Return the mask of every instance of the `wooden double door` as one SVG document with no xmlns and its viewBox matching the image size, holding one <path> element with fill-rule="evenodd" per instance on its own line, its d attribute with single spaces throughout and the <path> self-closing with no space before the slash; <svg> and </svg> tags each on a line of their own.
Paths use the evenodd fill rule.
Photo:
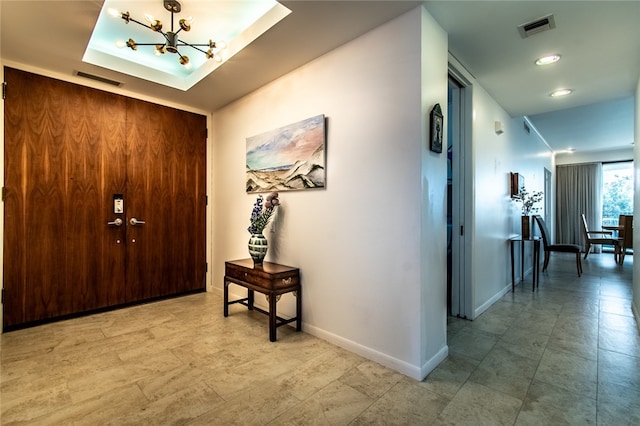
<svg viewBox="0 0 640 426">
<path fill-rule="evenodd" d="M 205 251 L 206 179 L 206 117 L 5 67 L 6 97 L 5 102 L 4 279 L 3 328 L 7 329 L 99 309 L 205 289 L 206 257 Z"/>
</svg>

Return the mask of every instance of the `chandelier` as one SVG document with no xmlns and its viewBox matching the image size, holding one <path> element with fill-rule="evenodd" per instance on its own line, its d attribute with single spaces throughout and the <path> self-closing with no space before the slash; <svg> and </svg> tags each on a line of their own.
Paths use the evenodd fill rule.
<svg viewBox="0 0 640 426">
<path fill-rule="evenodd" d="M 155 55 L 160 56 L 167 52 L 177 54 L 179 63 L 189 68 L 189 57 L 183 54 L 179 51 L 179 47 L 187 46 L 203 53 L 207 59 L 213 59 L 221 63 L 220 51 L 226 49 L 226 43 L 222 41 L 215 42 L 211 40 L 206 43 L 195 44 L 186 42 L 178 37 L 181 31 L 189 32 L 191 28 L 192 18 L 190 17 L 178 21 L 179 29 L 174 30 L 174 14 L 181 12 L 181 4 L 175 0 L 163 0 L 163 5 L 165 9 L 171 13 L 171 30 L 166 32 L 162 30 L 163 26 L 162 22 L 153 18 L 149 15 L 145 15 L 146 24 L 131 17 L 129 12 L 120 12 L 116 10 L 109 10 L 110 14 L 115 17 L 120 16 L 126 23 L 133 22 L 160 34 L 165 38 L 162 43 L 138 43 L 131 38 L 127 41 L 117 43 L 121 47 L 127 46 L 136 52 L 138 46 L 155 46 Z"/>
</svg>

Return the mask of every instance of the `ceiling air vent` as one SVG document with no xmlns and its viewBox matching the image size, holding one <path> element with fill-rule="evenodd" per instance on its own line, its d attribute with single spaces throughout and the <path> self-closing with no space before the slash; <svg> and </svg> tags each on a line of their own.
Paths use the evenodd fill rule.
<svg viewBox="0 0 640 426">
<path fill-rule="evenodd" d="M 112 80 L 102 77 L 86 73 L 79 71 L 74 72 L 77 76 L 87 78 L 96 81 L 119 87 L 123 84 L 122 83 L 117 81 Z"/>
<path fill-rule="evenodd" d="M 554 15 L 550 14 L 530 22 L 522 24 L 518 26 L 518 30 L 522 38 L 527 38 L 538 33 L 552 29 L 556 27 Z"/>
</svg>

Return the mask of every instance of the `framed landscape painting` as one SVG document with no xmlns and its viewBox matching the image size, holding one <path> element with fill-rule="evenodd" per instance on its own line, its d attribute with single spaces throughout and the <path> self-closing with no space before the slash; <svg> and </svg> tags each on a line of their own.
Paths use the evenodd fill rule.
<svg viewBox="0 0 640 426">
<path fill-rule="evenodd" d="M 250 193 L 324 188 L 326 179 L 325 166 L 325 150 L 326 136 L 325 115 L 318 115 L 313 117 L 267 132 L 246 139 L 246 192 Z"/>
</svg>

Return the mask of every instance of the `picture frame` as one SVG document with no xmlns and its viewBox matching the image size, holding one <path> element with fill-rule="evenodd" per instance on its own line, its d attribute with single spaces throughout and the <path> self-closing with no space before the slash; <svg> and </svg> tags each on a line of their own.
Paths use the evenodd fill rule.
<svg viewBox="0 0 640 426">
<path fill-rule="evenodd" d="M 246 192 L 250 193 L 318 189 L 324 189 L 326 185 L 326 172 L 325 167 L 326 159 L 327 119 L 323 113 L 285 126 L 246 138 Z"/>
<path fill-rule="evenodd" d="M 521 188 L 525 187 L 525 179 L 523 175 L 519 173 L 515 172 L 511 172 L 510 175 L 510 196 L 513 197 L 519 193 Z"/>
<path fill-rule="evenodd" d="M 443 114 L 439 103 L 437 103 L 431 111 L 430 116 L 430 132 L 429 134 L 430 142 L 429 146 L 430 150 L 436 153 L 442 153 L 443 137 Z"/>
</svg>

